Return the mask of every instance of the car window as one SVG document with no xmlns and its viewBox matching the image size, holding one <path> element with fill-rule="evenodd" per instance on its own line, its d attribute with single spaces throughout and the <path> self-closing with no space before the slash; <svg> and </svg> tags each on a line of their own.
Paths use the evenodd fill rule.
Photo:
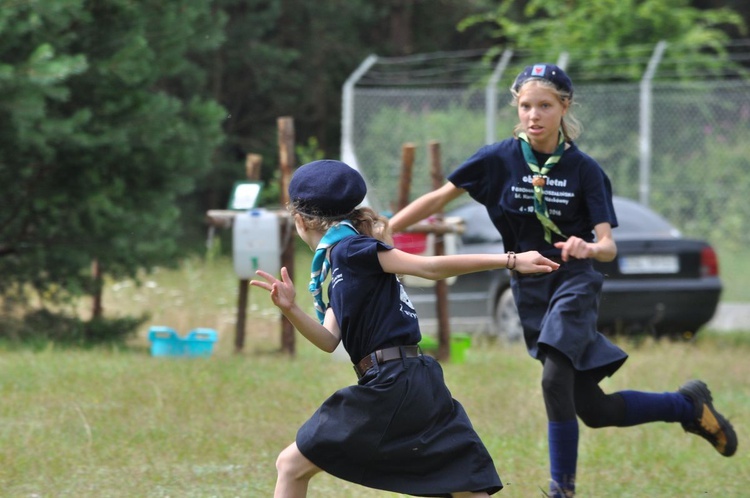
<svg viewBox="0 0 750 498">
<path fill-rule="evenodd" d="M 613 201 L 619 225 L 615 230 L 615 238 L 625 236 L 642 236 L 646 234 L 653 236 L 668 237 L 676 237 L 680 236 L 679 231 L 660 215 L 647 207 L 633 200 L 620 197 L 614 197 Z"/>
<path fill-rule="evenodd" d="M 461 237 L 462 241 L 467 244 L 469 243 L 473 244 L 491 242 L 498 242 L 502 240 L 498 231 L 494 226 L 484 206 L 474 201 L 471 201 L 456 208 L 445 214 L 449 217 L 457 217 L 462 219 L 465 227 L 464 232 Z"/>
<path fill-rule="evenodd" d="M 614 196 L 613 201 L 619 225 L 615 230 L 615 238 L 651 236 L 649 237 L 672 238 L 680 236 L 680 231 L 659 214 L 647 207 L 631 199 Z M 461 237 L 464 243 L 479 243 L 498 242 L 502 240 L 499 233 L 492 223 L 485 207 L 473 200 L 449 211 L 445 216 L 461 218 L 464 222 L 465 230 Z"/>
</svg>

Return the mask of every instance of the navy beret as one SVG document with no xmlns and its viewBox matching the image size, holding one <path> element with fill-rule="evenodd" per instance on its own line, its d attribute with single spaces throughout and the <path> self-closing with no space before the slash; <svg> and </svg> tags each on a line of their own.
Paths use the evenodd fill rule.
<svg viewBox="0 0 750 498">
<path fill-rule="evenodd" d="M 513 84 L 512 89 L 517 92 L 524 83 L 533 78 L 540 78 L 549 81 L 555 85 L 557 89 L 569 93 L 572 97 L 573 91 L 573 85 L 571 80 L 562 69 L 555 65 L 542 63 L 538 63 L 527 67 L 519 74 Z"/>
<path fill-rule="evenodd" d="M 366 193 L 366 184 L 360 173 L 343 162 L 325 159 L 311 162 L 299 167 L 294 174 L 290 182 L 288 191 L 290 200 L 296 210 L 303 214 L 331 218 L 342 218 L 349 214 L 364 200 Z"/>
</svg>

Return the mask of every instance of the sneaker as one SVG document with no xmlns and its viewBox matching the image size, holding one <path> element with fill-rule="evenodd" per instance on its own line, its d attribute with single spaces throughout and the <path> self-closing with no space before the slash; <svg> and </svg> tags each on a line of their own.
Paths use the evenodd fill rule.
<svg viewBox="0 0 750 498">
<path fill-rule="evenodd" d="M 679 388 L 678 392 L 691 399 L 695 407 L 694 419 L 689 422 L 683 422 L 682 426 L 685 431 L 699 435 L 708 441 L 721 455 L 729 457 L 735 453 L 737 446 L 737 436 L 731 424 L 713 407 L 711 394 L 706 384 L 699 380 L 691 380 Z"/>
</svg>

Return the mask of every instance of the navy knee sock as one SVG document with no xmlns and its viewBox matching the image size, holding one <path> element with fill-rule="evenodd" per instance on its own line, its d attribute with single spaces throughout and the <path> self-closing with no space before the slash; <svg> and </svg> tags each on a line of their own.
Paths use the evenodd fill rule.
<svg viewBox="0 0 750 498">
<path fill-rule="evenodd" d="M 621 391 L 617 393 L 624 399 L 626 407 L 625 419 L 622 426 L 632 426 L 655 421 L 672 422 L 685 422 L 692 419 L 694 411 L 693 403 L 685 396 L 676 392 L 654 393 L 635 391 Z"/>
<path fill-rule="evenodd" d="M 575 477 L 577 465 L 577 453 L 579 437 L 579 428 L 577 419 L 560 422 L 548 421 L 548 440 L 549 448 L 551 478 L 561 489 L 575 491 Z"/>
</svg>

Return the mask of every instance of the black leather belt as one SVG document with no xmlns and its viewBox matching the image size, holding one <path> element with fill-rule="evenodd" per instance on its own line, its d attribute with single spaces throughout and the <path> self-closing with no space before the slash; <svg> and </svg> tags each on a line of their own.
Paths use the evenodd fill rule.
<svg viewBox="0 0 750 498">
<path fill-rule="evenodd" d="M 376 364 L 383 364 L 383 363 L 404 358 L 415 358 L 421 355 L 418 345 L 411 345 L 409 346 L 400 346 L 387 348 L 375 351 L 361 359 L 354 367 L 355 372 L 359 378 L 363 377 L 366 372 Z"/>
</svg>

